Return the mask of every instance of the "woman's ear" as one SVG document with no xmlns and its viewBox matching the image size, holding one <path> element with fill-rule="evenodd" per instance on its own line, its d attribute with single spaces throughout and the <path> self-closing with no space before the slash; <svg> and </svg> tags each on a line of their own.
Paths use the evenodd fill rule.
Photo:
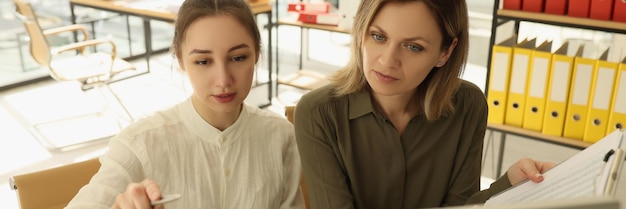
<svg viewBox="0 0 626 209">
<path fill-rule="evenodd" d="M 456 46 L 458 42 L 458 38 L 454 38 L 452 42 L 448 48 L 443 52 L 437 65 L 437 67 L 441 67 L 441 66 L 445 65 L 445 64 L 450 57 Z"/>
</svg>

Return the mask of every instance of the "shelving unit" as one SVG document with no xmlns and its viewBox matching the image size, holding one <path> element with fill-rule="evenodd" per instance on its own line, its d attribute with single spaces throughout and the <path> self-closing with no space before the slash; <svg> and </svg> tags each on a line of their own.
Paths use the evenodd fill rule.
<svg viewBox="0 0 626 209">
<path fill-rule="evenodd" d="M 626 23 L 598 20 L 586 18 L 580 18 L 563 15 L 559 15 L 500 9 L 500 0 L 495 0 L 494 5 L 490 43 L 490 49 L 488 53 L 488 59 L 486 85 L 486 89 L 489 89 L 490 65 L 493 51 L 491 47 L 495 45 L 497 28 L 510 21 L 514 21 L 514 34 L 519 34 L 519 30 L 520 22 L 526 22 L 539 23 L 565 27 L 595 30 L 613 33 L 626 34 Z M 500 176 L 504 151 L 505 141 L 507 135 L 513 135 L 572 148 L 584 149 L 592 144 L 579 140 L 561 137 L 556 137 L 542 134 L 542 133 L 521 128 L 498 124 L 488 124 L 488 130 L 501 133 L 501 142 L 499 148 L 496 176 Z"/>
</svg>

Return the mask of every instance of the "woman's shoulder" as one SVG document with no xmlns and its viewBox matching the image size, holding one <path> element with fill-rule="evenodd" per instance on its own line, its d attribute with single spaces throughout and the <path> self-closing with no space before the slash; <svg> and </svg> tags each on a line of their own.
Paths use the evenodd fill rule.
<svg viewBox="0 0 626 209">
<path fill-rule="evenodd" d="M 484 92 L 475 84 L 471 82 L 465 80 L 461 80 L 461 84 L 459 85 L 458 89 L 455 94 L 454 98 L 456 101 L 457 106 L 461 105 L 465 107 L 470 107 L 470 109 L 475 109 L 476 107 L 480 107 L 487 106 L 487 101 Z"/>
<path fill-rule="evenodd" d="M 181 104 L 179 104 L 163 110 L 155 112 L 137 119 L 122 130 L 118 135 L 124 135 L 130 138 L 134 138 L 138 135 L 142 135 L 150 132 L 159 131 L 165 131 L 164 127 L 168 127 L 181 122 L 180 114 L 179 113 Z"/>
<path fill-rule="evenodd" d="M 461 79 L 461 83 L 459 87 L 460 92 L 468 94 L 480 94 L 484 96 L 484 94 L 482 90 L 475 84 L 469 81 Z"/>
<path fill-rule="evenodd" d="M 248 104 L 245 105 L 247 117 L 246 125 L 238 128 L 245 131 L 246 136 L 249 137 L 259 138 L 265 142 L 275 142 L 269 144 L 277 144 L 293 143 L 295 140 L 295 132 L 293 124 L 280 114 L 272 110 L 262 109 L 256 106 Z"/>
<path fill-rule="evenodd" d="M 471 82 L 461 79 L 460 84 L 455 94 L 455 97 L 463 99 L 467 99 L 471 98 L 478 99 L 478 100 L 482 99 L 486 100 L 485 95 L 482 89 L 480 88 L 475 84 Z"/>
<path fill-rule="evenodd" d="M 262 122 L 262 124 L 276 124 L 282 126 L 291 126 L 291 124 L 286 118 L 286 117 L 274 111 L 259 108 L 259 107 L 248 104 L 244 104 L 244 106 L 249 115 L 250 120 L 252 120 L 256 122 Z"/>
<path fill-rule="evenodd" d="M 340 97 L 333 94 L 336 86 L 331 83 L 318 88 L 312 90 L 303 95 L 298 102 L 297 107 L 305 108 L 308 109 L 316 107 L 322 104 L 326 104 L 328 103 L 341 101 L 346 99 L 346 97 Z"/>
</svg>

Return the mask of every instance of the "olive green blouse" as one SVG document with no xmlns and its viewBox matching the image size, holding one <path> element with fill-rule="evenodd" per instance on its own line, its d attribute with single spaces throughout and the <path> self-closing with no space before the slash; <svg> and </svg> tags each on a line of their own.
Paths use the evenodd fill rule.
<svg viewBox="0 0 626 209">
<path fill-rule="evenodd" d="M 447 206 L 483 202 L 492 195 L 511 186 L 506 175 L 495 182 L 490 189 L 480 192 L 481 160 L 484 136 L 486 129 L 488 108 L 484 94 L 478 87 L 464 80 L 452 99 L 456 109 L 455 113 L 432 122 L 428 122 L 423 114 L 416 115 L 408 124 L 403 134 L 399 135 L 391 122 L 373 108 L 369 91 L 363 91 L 340 97 L 332 97 L 332 84 L 314 90 L 304 95 L 297 105 L 295 115 L 295 125 L 296 137 L 309 194 L 311 209 L 382 208 L 417 208 Z"/>
</svg>

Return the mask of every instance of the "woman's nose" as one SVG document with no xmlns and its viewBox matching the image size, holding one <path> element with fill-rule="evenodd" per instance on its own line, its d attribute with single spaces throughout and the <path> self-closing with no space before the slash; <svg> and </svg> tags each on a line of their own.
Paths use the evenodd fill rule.
<svg viewBox="0 0 626 209">
<path fill-rule="evenodd" d="M 223 87 L 227 87 L 232 85 L 233 83 L 233 78 L 229 70 L 228 71 L 228 66 L 224 63 L 215 63 L 217 64 L 216 68 L 217 68 L 214 75 L 215 77 L 215 84 L 218 86 Z"/>
<path fill-rule="evenodd" d="M 391 45 L 387 45 L 383 50 L 381 55 L 378 60 L 381 65 L 385 67 L 392 68 L 397 68 L 400 66 L 400 62 L 398 48 Z"/>
</svg>

